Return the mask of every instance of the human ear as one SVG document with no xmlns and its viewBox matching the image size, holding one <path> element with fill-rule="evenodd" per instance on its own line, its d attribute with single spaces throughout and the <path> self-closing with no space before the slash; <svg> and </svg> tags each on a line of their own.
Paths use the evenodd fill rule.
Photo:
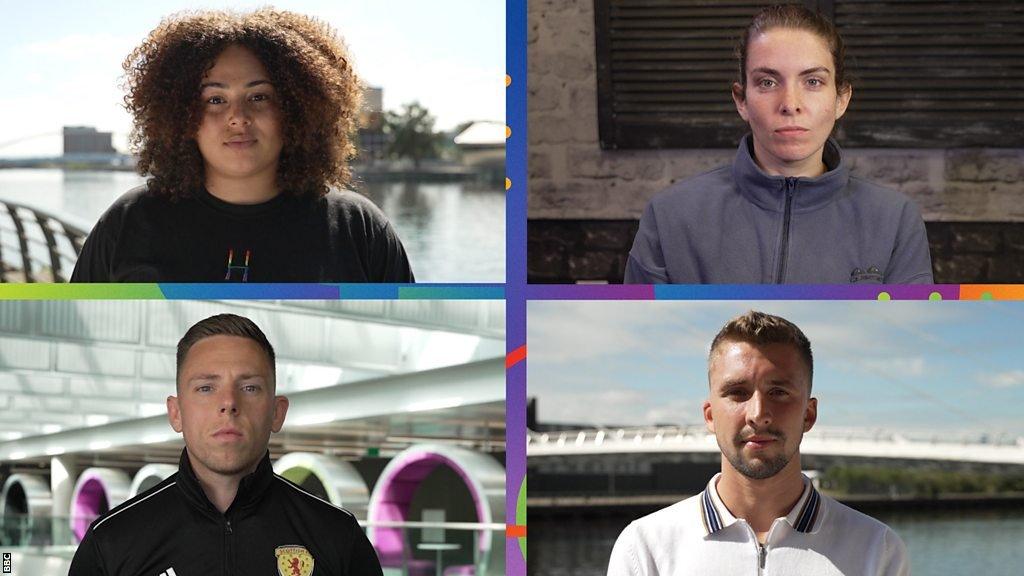
<svg viewBox="0 0 1024 576">
<path fill-rule="evenodd" d="M 744 87 L 738 83 L 733 83 L 731 93 L 737 110 L 739 114 L 744 121 L 749 121 L 747 113 L 746 106 Z"/>
<path fill-rule="evenodd" d="M 172 395 L 167 397 L 166 404 L 169 422 L 173 430 L 178 433 L 182 433 L 182 422 L 178 398 Z"/>
<path fill-rule="evenodd" d="M 271 430 L 275 433 L 279 432 L 283 426 L 286 415 L 289 405 L 289 400 L 284 396 L 275 396 L 274 401 L 274 413 Z"/>
<path fill-rule="evenodd" d="M 713 434 L 715 433 L 715 429 L 711 404 L 709 400 L 705 400 L 703 404 L 702 409 L 704 419 L 707 431 Z"/>
<path fill-rule="evenodd" d="M 838 120 L 845 114 L 852 97 L 853 87 L 848 84 L 843 87 L 842 91 L 837 94 L 837 102 L 835 119 Z"/>
<path fill-rule="evenodd" d="M 809 432 L 816 422 L 817 412 L 817 398 L 810 398 L 804 415 L 803 432 Z"/>
</svg>

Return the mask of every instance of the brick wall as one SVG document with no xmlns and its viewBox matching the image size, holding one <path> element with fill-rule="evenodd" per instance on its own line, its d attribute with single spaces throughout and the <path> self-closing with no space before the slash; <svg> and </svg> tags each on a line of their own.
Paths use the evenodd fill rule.
<svg viewBox="0 0 1024 576">
<path fill-rule="evenodd" d="M 528 257 L 531 278 L 586 279 L 602 270 L 617 270 L 621 279 L 621 259 L 628 248 L 636 222 L 649 198 L 672 183 L 731 162 L 735 150 L 675 150 L 601 151 L 598 142 L 593 0 L 532 0 L 528 4 L 528 78 L 529 180 L 528 215 L 530 219 Z M 1014 259 L 1019 257 L 1018 222 L 1024 222 L 1024 149 L 862 149 L 845 151 L 853 174 L 904 192 L 918 204 L 929 227 L 936 264 L 936 279 L 964 283 L 987 278 L 1024 283 L 1024 272 Z M 989 230 L 986 241 L 957 240 L 957 230 Z M 557 238 L 558 231 L 564 230 L 570 237 Z M 630 237 L 623 251 L 622 235 Z"/>
<path fill-rule="evenodd" d="M 528 281 L 532 283 L 621 282 L 628 253 L 638 226 L 638 220 L 559 220 L 535 219 L 528 222 Z M 939 284 L 998 283 L 1024 283 L 1024 222 L 926 222 L 935 281 Z"/>
</svg>

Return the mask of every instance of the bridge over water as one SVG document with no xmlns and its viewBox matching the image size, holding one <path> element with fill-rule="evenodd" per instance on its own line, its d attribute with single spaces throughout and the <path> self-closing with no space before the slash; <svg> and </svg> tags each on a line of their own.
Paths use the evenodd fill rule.
<svg viewBox="0 0 1024 576">
<path fill-rule="evenodd" d="M 801 446 L 801 455 L 809 456 L 957 462 L 987 464 L 1024 465 L 1024 438 L 1001 436 L 979 435 L 958 437 L 937 434 L 927 435 L 872 429 L 833 428 L 817 426 L 804 436 Z M 557 431 L 553 432 L 531 432 L 527 439 L 527 457 L 629 454 L 686 453 L 719 455 L 719 449 L 714 436 L 701 427 L 680 427 L 671 426 Z"/>
<path fill-rule="evenodd" d="M 612 428 L 530 432 L 527 439 L 528 472 L 530 496 L 528 506 L 535 511 L 550 509 L 568 510 L 627 506 L 652 510 L 701 491 L 710 477 L 720 470 L 721 456 L 715 437 L 700 427 L 665 426 L 660 427 Z M 813 476 L 834 467 L 864 465 L 888 468 L 923 468 L 943 470 L 1024 473 L 1024 440 L 1016 437 L 985 435 L 964 436 L 915 434 L 877 429 L 848 429 L 817 426 L 801 442 L 801 466 Z M 894 493 L 860 498 L 883 499 L 902 497 Z"/>
</svg>

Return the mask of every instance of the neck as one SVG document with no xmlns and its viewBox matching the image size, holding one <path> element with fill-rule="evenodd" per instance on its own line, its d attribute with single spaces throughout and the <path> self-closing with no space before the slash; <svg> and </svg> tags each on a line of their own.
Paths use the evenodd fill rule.
<svg viewBox="0 0 1024 576">
<path fill-rule="evenodd" d="M 242 178 L 229 177 L 213 172 L 207 165 L 207 175 L 205 179 L 205 185 L 210 194 L 226 203 L 246 205 L 265 202 L 277 196 L 280 192 L 276 182 L 276 167 Z"/>
<path fill-rule="evenodd" d="M 246 476 L 252 473 L 258 465 L 258 460 L 253 466 L 246 470 L 235 474 L 221 474 L 208 469 L 193 459 L 190 453 L 189 459 L 194 473 L 203 491 L 209 500 L 222 515 L 231 505 L 236 497 L 241 480 Z"/>
<path fill-rule="evenodd" d="M 804 489 L 800 468 L 799 453 L 780 472 L 769 478 L 757 480 L 746 477 L 733 468 L 726 459 L 722 457 L 722 474 L 719 478 L 716 488 L 719 496 L 724 504 L 735 517 L 745 519 L 751 526 L 762 543 L 775 519 L 786 516 L 796 504 Z"/>
<path fill-rule="evenodd" d="M 769 163 L 763 160 L 769 158 L 768 152 L 762 150 L 755 138 L 754 143 L 754 162 L 767 174 L 773 176 L 796 177 L 817 177 L 828 171 L 823 159 L 824 147 L 806 159 L 789 162 Z"/>
</svg>

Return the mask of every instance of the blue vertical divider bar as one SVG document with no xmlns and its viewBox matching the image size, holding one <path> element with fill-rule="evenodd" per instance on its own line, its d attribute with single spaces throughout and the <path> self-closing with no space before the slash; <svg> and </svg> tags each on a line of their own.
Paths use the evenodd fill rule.
<svg viewBox="0 0 1024 576">
<path fill-rule="evenodd" d="M 507 323 L 506 334 L 506 509 L 507 513 L 506 570 L 509 576 L 526 576 L 525 515 L 521 507 L 526 501 L 519 496 L 525 488 L 526 460 L 526 302 L 525 297 L 526 275 L 527 107 L 526 0 L 506 0 L 506 124 L 509 129 L 506 145 L 506 312 Z"/>
</svg>

